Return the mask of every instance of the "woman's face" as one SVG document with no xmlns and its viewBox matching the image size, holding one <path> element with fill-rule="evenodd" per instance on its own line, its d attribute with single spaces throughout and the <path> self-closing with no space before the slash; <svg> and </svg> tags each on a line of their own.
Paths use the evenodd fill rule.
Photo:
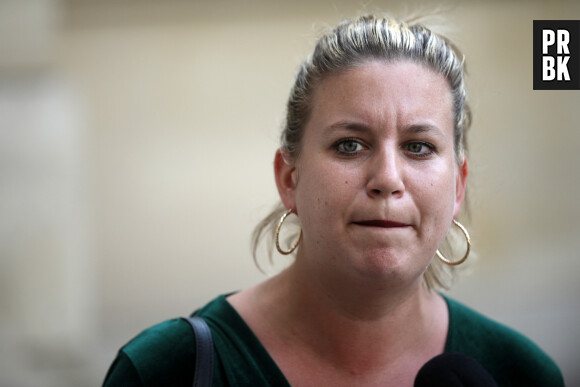
<svg viewBox="0 0 580 387">
<path fill-rule="evenodd" d="M 276 175 L 279 190 L 286 208 L 295 209 L 301 221 L 303 236 L 298 258 L 306 257 L 310 264 L 319 264 L 328 269 L 331 264 L 335 269 L 364 276 L 398 278 L 402 280 L 417 280 L 423 273 L 458 212 L 464 196 L 467 171 L 466 163 L 460 166 L 456 163 L 453 140 L 454 122 L 450 87 L 444 77 L 420 64 L 404 61 L 389 63 L 371 61 L 351 70 L 325 77 L 313 91 L 311 115 L 305 127 L 300 157 L 295 164 L 286 164 L 279 152 L 276 159 Z"/>
</svg>

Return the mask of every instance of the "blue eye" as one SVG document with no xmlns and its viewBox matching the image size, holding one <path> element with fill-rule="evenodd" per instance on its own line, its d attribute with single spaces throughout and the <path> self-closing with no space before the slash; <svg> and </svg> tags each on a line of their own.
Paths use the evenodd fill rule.
<svg viewBox="0 0 580 387">
<path fill-rule="evenodd" d="M 338 153 L 350 155 L 355 154 L 360 151 L 364 149 L 363 145 L 358 141 L 354 139 L 343 139 L 336 143 L 335 147 Z"/>
</svg>

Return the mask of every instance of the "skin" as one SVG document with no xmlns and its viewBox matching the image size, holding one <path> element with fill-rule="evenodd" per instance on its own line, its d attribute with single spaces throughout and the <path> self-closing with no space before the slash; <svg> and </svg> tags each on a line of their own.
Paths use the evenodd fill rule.
<svg viewBox="0 0 580 387">
<path fill-rule="evenodd" d="M 289 160 L 279 149 L 274 162 L 277 187 L 284 205 L 299 216 L 304 234 L 294 264 L 279 275 L 263 283 L 229 297 L 229 301 L 251 327 L 292 385 L 412 385 L 416 371 L 430 358 L 443 352 L 448 326 L 448 312 L 444 299 L 422 286 L 422 276 L 460 208 L 465 192 L 467 162 L 457 165 L 453 143 L 453 119 L 451 90 L 442 76 L 419 64 L 404 61 L 392 63 L 370 61 L 350 70 L 325 77 L 313 91 L 311 115 L 306 125 L 299 160 Z"/>
</svg>

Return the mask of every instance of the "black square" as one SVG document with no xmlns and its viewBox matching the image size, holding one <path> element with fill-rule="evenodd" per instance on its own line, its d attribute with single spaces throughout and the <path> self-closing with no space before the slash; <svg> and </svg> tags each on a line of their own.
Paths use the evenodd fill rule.
<svg viewBox="0 0 580 387">
<path fill-rule="evenodd" d="M 580 20 L 533 20 L 533 90 L 580 90 Z M 544 46 L 544 38 L 546 43 Z"/>
</svg>

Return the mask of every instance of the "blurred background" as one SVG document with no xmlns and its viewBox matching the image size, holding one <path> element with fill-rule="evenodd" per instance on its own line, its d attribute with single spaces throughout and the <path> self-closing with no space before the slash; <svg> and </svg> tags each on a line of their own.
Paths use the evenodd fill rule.
<svg viewBox="0 0 580 387">
<path fill-rule="evenodd" d="M 580 204 L 580 131 L 580 91 L 533 91 L 532 86 L 532 20 L 537 19 L 580 19 L 580 2 L 466 1 L 442 2 L 414 1 L 282 1 L 0 0 L 0 386 L 99 386 L 119 347 L 146 327 L 166 319 L 186 315 L 219 294 L 241 289 L 265 278 L 251 262 L 250 231 L 278 200 L 271 169 L 287 96 L 297 67 L 321 31 L 343 18 L 366 12 L 386 11 L 397 16 L 442 6 L 446 32 L 455 39 L 468 58 L 470 96 L 475 118 L 470 137 L 470 172 L 471 232 L 478 258 L 449 294 L 480 311 L 525 333 L 549 353 L 561 367 L 569 386 L 580 385 L 580 281 Z M 288 263 L 286 258 L 276 257 L 271 273 Z"/>
</svg>

